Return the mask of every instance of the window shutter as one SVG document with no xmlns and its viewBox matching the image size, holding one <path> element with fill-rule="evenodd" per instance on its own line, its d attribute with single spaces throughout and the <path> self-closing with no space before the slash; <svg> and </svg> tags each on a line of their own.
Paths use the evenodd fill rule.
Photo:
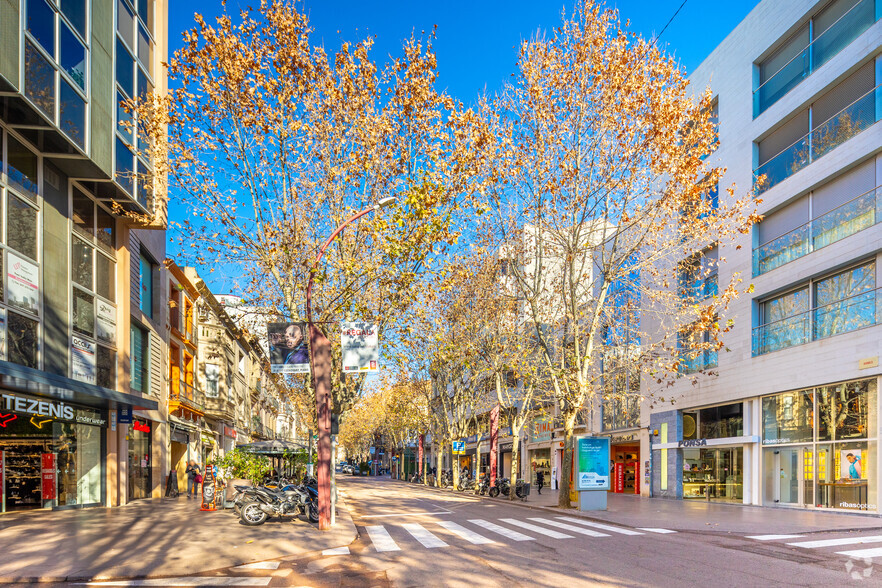
<svg viewBox="0 0 882 588">
<path fill-rule="evenodd" d="M 149 388 L 150 392 L 154 397 L 159 398 L 161 394 L 161 378 L 160 376 L 163 372 L 162 368 L 163 364 L 162 359 L 162 342 L 159 336 L 151 332 L 148 334 L 150 351 L 149 358 Z"/>
<path fill-rule="evenodd" d="M 870 91 L 875 87 L 875 73 L 874 62 L 871 61 L 819 98 L 812 106 L 812 125 L 813 129 L 817 128 Z"/>
<path fill-rule="evenodd" d="M 767 215 L 758 225 L 759 237 L 759 243 L 764 244 L 774 239 L 790 232 L 809 221 L 809 200 L 807 196 L 804 196 L 780 209 Z"/>
<path fill-rule="evenodd" d="M 143 331 L 138 327 L 133 325 L 130 332 L 131 350 L 131 364 L 130 368 L 131 382 L 131 387 L 133 391 L 141 392 L 144 390 L 143 381 L 143 360 L 144 356 L 143 341 Z"/>
<path fill-rule="evenodd" d="M 855 198 L 873 189 L 876 184 L 876 177 L 875 160 L 871 160 L 846 173 L 817 189 L 812 194 L 812 212 L 813 218 L 817 218 Z"/>
<path fill-rule="evenodd" d="M 799 60 L 798 56 L 804 51 L 809 44 L 809 27 L 807 23 L 801 28 L 778 49 L 759 64 L 760 78 L 760 84 L 764 83 L 793 61 Z M 800 60 L 799 66 L 803 65 Z"/>
<path fill-rule="evenodd" d="M 129 244 L 130 262 L 130 280 L 131 304 L 133 308 L 140 308 L 140 241 L 133 230 L 130 234 Z"/>
<path fill-rule="evenodd" d="M 759 165 L 762 165 L 777 155 L 803 137 L 809 132 L 808 115 L 808 109 L 797 114 L 782 126 L 758 144 L 759 152 Z"/>
</svg>

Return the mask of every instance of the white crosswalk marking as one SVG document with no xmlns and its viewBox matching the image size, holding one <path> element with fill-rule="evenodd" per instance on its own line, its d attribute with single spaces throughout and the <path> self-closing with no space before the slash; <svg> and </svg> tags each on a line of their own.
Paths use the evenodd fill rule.
<svg viewBox="0 0 882 588">
<path fill-rule="evenodd" d="M 529 520 L 540 522 L 547 525 L 592 537 L 609 537 L 608 534 L 567 524 L 556 520 L 539 518 L 530 518 Z"/>
<path fill-rule="evenodd" d="M 564 539 L 573 538 L 573 536 L 540 527 L 539 526 L 508 518 L 500 519 L 500 521 L 510 525 L 519 527 L 556 539 Z"/>
<path fill-rule="evenodd" d="M 322 551 L 322 555 L 326 556 L 337 555 L 350 555 L 350 550 L 348 546 L 343 546 L 341 547 L 333 548 Z"/>
<path fill-rule="evenodd" d="M 667 529 L 659 528 L 638 528 L 638 530 L 650 532 L 660 534 L 669 534 L 676 533 L 676 531 Z"/>
<path fill-rule="evenodd" d="M 851 537 L 835 539 L 809 541 L 801 542 L 787 543 L 787 545 L 810 549 L 848 545 L 882 542 L 882 536 L 868 536 L 866 537 Z"/>
<path fill-rule="evenodd" d="M 220 586 L 267 586 L 273 578 L 269 577 L 173 577 L 171 578 L 112 581 L 99 581 L 82 583 L 77 585 L 100 586 L 156 587 L 175 586 L 185 587 Z"/>
<path fill-rule="evenodd" d="M 441 521 L 437 523 L 444 528 L 454 533 L 463 539 L 473 544 L 488 544 L 495 543 L 495 541 L 478 534 L 452 521 Z"/>
<path fill-rule="evenodd" d="M 425 547 L 428 548 L 446 547 L 449 545 L 424 528 L 423 526 L 417 523 L 402 524 L 407 531 Z"/>
<path fill-rule="evenodd" d="M 506 528 L 485 520 L 479 519 L 468 520 L 471 523 L 515 541 L 530 541 L 535 540 L 534 538 Z"/>
<path fill-rule="evenodd" d="M 281 562 L 277 561 L 264 561 L 262 562 L 257 562 L 236 566 L 231 569 L 235 570 L 239 570 L 243 571 L 252 570 L 277 570 Z"/>
<path fill-rule="evenodd" d="M 400 551 L 400 547 L 395 542 L 383 526 L 379 525 L 375 526 L 367 526 L 366 529 L 377 552 Z"/>
<path fill-rule="evenodd" d="M 614 526 L 606 525 L 572 517 L 556 517 L 558 519 L 608 531 L 625 535 L 641 535 L 645 533 Z"/>
<path fill-rule="evenodd" d="M 837 554 L 844 555 L 851 558 L 863 559 L 867 559 L 882 556 L 882 548 L 878 548 L 867 549 L 846 551 L 840 552 L 836 552 Z"/>
<path fill-rule="evenodd" d="M 751 539 L 762 541 L 769 541 L 799 538 L 804 537 L 801 535 L 796 535 L 772 534 L 770 535 L 764 535 L 746 536 L 746 538 Z"/>
</svg>

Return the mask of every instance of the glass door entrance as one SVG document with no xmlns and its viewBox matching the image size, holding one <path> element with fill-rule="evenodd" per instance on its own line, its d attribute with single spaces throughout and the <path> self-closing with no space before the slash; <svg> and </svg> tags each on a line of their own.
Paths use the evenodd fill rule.
<svg viewBox="0 0 882 588">
<path fill-rule="evenodd" d="M 812 505 L 814 500 L 814 494 L 815 464 L 814 455 L 810 447 L 784 447 L 776 449 L 765 449 L 766 500 L 784 505 Z"/>
</svg>

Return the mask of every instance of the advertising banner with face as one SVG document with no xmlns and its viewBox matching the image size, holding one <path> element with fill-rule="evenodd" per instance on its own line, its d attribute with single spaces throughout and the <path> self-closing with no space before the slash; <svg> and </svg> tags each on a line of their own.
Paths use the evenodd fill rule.
<svg viewBox="0 0 882 588">
<path fill-rule="evenodd" d="M 310 360 L 308 344 L 308 328 L 306 323 L 269 323 L 267 327 L 271 369 L 272 373 L 293 374 L 310 374 Z"/>
</svg>

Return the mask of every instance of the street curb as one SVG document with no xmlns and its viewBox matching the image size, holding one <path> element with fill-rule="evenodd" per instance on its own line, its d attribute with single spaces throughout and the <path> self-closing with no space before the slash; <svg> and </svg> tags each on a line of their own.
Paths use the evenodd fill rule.
<svg viewBox="0 0 882 588">
<path fill-rule="evenodd" d="M 115 581 L 190 577 L 202 576 L 241 565 L 266 561 L 282 560 L 293 557 L 299 558 L 308 557 L 329 548 L 323 546 L 321 550 L 300 554 L 294 554 L 262 560 L 237 561 L 230 565 L 220 568 L 196 571 L 190 574 L 164 574 L 160 573 L 152 574 L 128 575 L 100 574 L 92 576 L 75 575 L 65 576 L 10 576 L 0 577 L 0 585 L 21 584 L 70 583 Z M 337 519 L 335 527 L 327 531 L 319 531 L 316 526 L 315 530 L 323 539 L 336 535 L 340 535 L 339 540 L 335 539 L 333 547 L 348 545 L 357 539 L 358 532 L 344 499 L 338 494 L 336 503 L 337 511 Z"/>
</svg>

